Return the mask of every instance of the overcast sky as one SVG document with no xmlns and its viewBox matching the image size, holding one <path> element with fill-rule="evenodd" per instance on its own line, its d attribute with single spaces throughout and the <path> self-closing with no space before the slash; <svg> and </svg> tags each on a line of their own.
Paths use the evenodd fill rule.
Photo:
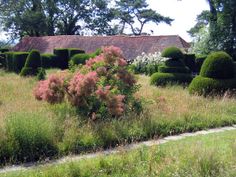
<svg viewBox="0 0 236 177">
<path fill-rule="evenodd" d="M 144 27 L 144 32 L 146 32 L 150 33 L 150 29 L 154 31 L 154 35 L 175 35 L 177 34 L 187 41 L 191 41 L 191 39 L 187 32 L 190 28 L 194 26 L 196 22 L 195 23 L 196 16 L 202 12 L 204 10 L 209 9 L 209 7 L 205 0 L 147 0 L 150 6 L 148 6 L 162 15 L 171 17 L 171 18 L 175 19 L 172 23 L 172 25 L 170 26 L 162 23 L 157 26 L 157 25 L 153 24 L 149 24 Z M 0 33 L 0 37 L 1 39 L 1 35 Z"/>
<path fill-rule="evenodd" d="M 183 38 L 188 41 L 191 41 L 191 39 L 187 32 L 190 28 L 194 26 L 196 22 L 195 20 L 198 14 L 199 14 L 204 10 L 209 10 L 209 7 L 205 0 L 147 0 L 147 1 L 152 9 L 155 10 L 162 15 L 171 17 L 172 18 L 176 20 L 174 21 L 173 21 L 171 26 L 164 24 L 160 24 L 157 26 L 153 24 L 148 25 L 144 28 L 146 32 L 150 32 L 150 30 L 153 30 L 155 35 L 168 35 L 173 34 L 173 35 L 177 34 L 181 36 Z"/>
</svg>

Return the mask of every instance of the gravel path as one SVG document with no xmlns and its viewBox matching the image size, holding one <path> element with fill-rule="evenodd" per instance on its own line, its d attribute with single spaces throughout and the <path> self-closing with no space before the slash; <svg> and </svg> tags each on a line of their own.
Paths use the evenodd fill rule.
<svg viewBox="0 0 236 177">
<path fill-rule="evenodd" d="M 40 163 L 26 163 L 21 165 L 17 165 L 9 166 L 2 168 L 0 168 L 0 174 L 3 173 L 17 171 L 22 171 L 29 170 L 35 168 L 52 165 L 56 165 L 65 163 L 69 162 L 78 161 L 84 159 L 89 159 L 97 157 L 103 155 L 108 155 L 117 153 L 122 151 L 133 150 L 139 148 L 143 146 L 147 146 L 149 147 L 155 145 L 163 144 L 172 141 L 180 140 L 185 138 L 194 136 L 203 135 L 221 132 L 233 130 L 236 130 L 236 124 L 232 126 L 224 127 L 220 128 L 216 128 L 212 129 L 199 131 L 191 133 L 185 133 L 173 136 L 169 136 L 161 139 L 156 140 L 142 141 L 144 142 L 135 143 L 111 149 L 106 150 L 99 152 L 82 155 L 67 156 L 56 160 L 51 160 L 46 162 Z"/>
</svg>

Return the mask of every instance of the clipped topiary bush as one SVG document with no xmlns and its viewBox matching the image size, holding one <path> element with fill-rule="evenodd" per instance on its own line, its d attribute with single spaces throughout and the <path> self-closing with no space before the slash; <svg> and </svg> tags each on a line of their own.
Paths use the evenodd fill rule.
<svg viewBox="0 0 236 177">
<path fill-rule="evenodd" d="M 4 67 L 5 69 L 6 65 L 6 55 L 4 54 L 0 54 L 0 67 Z"/>
<path fill-rule="evenodd" d="M 9 49 L 5 48 L 0 48 L 0 53 L 10 52 L 9 51 Z"/>
<path fill-rule="evenodd" d="M 189 68 L 187 67 L 168 67 L 164 65 L 158 67 L 158 72 L 163 73 L 190 73 L 191 72 Z"/>
<path fill-rule="evenodd" d="M 222 95 L 228 90 L 232 90 L 236 91 L 236 78 L 228 79 L 219 79 L 209 78 L 200 76 L 196 76 L 198 77 L 194 78 L 189 87 L 189 90 L 190 94 L 195 94 L 205 96 L 211 95 L 209 96 L 216 95 Z"/>
<path fill-rule="evenodd" d="M 93 58 L 90 54 L 77 54 L 75 55 L 71 58 L 71 61 L 74 66 L 75 65 L 81 64 L 85 64 L 85 63 L 88 59 Z"/>
<path fill-rule="evenodd" d="M 70 58 L 77 54 L 81 54 L 85 53 L 85 51 L 81 49 L 77 48 L 68 48 L 69 55 L 69 59 Z"/>
<path fill-rule="evenodd" d="M 195 70 L 198 74 L 200 72 L 201 68 L 201 67 L 203 63 L 207 57 L 208 56 L 202 55 L 200 56 L 196 56 L 195 61 Z"/>
<path fill-rule="evenodd" d="M 210 54 L 204 62 L 201 69 L 200 74 L 202 77 L 206 77 L 218 79 L 229 79 L 234 77 L 234 67 L 232 58 L 226 53 L 224 52 L 215 52 L 211 54 Z"/>
<path fill-rule="evenodd" d="M 191 72 L 189 68 L 185 66 L 183 62 L 182 63 L 183 58 L 183 54 L 180 49 L 179 49 L 175 47 L 171 47 L 166 49 L 165 49 L 162 54 L 163 57 L 167 57 L 170 58 L 163 63 L 165 64 L 160 65 L 158 68 L 158 72 L 152 75 L 151 78 L 151 84 L 153 85 L 160 86 L 164 86 L 168 84 L 179 84 L 190 83 L 192 79 Z"/>
<path fill-rule="evenodd" d="M 17 73 L 21 72 L 21 71 L 25 64 L 27 57 L 29 53 L 27 52 L 14 52 L 12 58 L 13 56 L 13 71 Z"/>
<path fill-rule="evenodd" d="M 32 50 L 29 54 L 27 58 L 24 66 L 21 71 L 20 75 L 23 76 L 32 75 L 36 75 L 38 71 L 38 67 L 39 69 L 42 65 L 41 58 L 39 51 L 35 50 Z"/>
<path fill-rule="evenodd" d="M 193 72 L 197 71 L 196 70 L 195 61 L 195 54 L 184 54 L 184 64 Z"/>
<path fill-rule="evenodd" d="M 189 91 L 191 94 L 204 95 L 202 96 L 215 95 L 222 95 L 225 91 L 229 90 L 231 91 L 235 91 L 236 87 L 236 80 L 233 62 L 232 58 L 226 53 L 221 51 L 222 52 L 215 52 L 209 55 L 206 59 L 203 64 L 200 72 L 200 76 L 194 78 L 189 87 Z"/>
<path fill-rule="evenodd" d="M 59 58 L 55 55 L 53 54 L 42 54 L 41 57 L 42 63 L 42 67 L 45 68 L 57 68 L 60 64 L 57 62 L 61 61 L 57 59 Z"/>
<path fill-rule="evenodd" d="M 13 56 L 14 52 L 5 52 L 5 57 L 6 55 L 5 60 L 6 70 L 9 71 L 13 71 L 13 67 L 14 69 L 13 64 Z"/>
<path fill-rule="evenodd" d="M 171 85 L 174 84 L 187 84 L 191 82 L 192 78 L 192 76 L 188 74 L 180 73 L 154 73 L 151 77 L 150 81 L 151 85 L 161 86 L 165 86 L 169 84 Z"/>
<path fill-rule="evenodd" d="M 59 49 L 54 49 L 53 53 L 57 56 L 59 61 L 58 62 L 57 61 L 58 65 L 57 67 L 63 69 L 67 69 L 68 67 L 69 57 L 69 53 L 68 49 L 64 48 L 57 48 Z"/>
<path fill-rule="evenodd" d="M 162 53 L 162 57 L 164 57 L 172 59 L 183 59 L 184 57 L 183 53 L 182 52 L 179 48 L 175 47 L 169 47 L 165 49 L 164 50 Z"/>
</svg>

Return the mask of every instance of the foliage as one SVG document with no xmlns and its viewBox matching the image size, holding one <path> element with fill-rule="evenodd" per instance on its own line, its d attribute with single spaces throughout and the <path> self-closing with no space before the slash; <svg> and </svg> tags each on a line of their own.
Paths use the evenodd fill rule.
<svg viewBox="0 0 236 177">
<path fill-rule="evenodd" d="M 225 51 L 235 58 L 236 54 L 235 51 L 236 45 L 235 38 L 236 30 L 235 26 L 236 20 L 235 22 L 236 16 L 236 2 L 233 0 L 207 0 L 209 5 L 210 9 L 209 11 L 204 11 L 198 16 L 197 23 L 189 32 L 194 36 L 196 42 L 193 50 L 198 51 L 198 54 L 208 54 L 212 51 L 221 50 Z"/>
<path fill-rule="evenodd" d="M 212 95 L 223 95 L 226 91 L 230 90 L 231 91 L 236 89 L 236 83 L 234 67 L 233 62 L 231 58 L 227 53 L 223 52 L 214 52 L 208 56 L 204 62 L 202 68 L 201 66 L 200 76 L 194 78 L 189 87 L 189 92 L 192 94 L 196 94 L 205 96 Z"/>
<path fill-rule="evenodd" d="M 205 77 L 201 76 L 197 76 L 197 77 L 193 79 L 193 80 L 189 86 L 189 91 L 191 94 L 195 94 L 205 96 L 222 96 L 224 95 L 226 91 L 235 92 L 236 88 L 236 80 L 235 78 L 227 79 L 218 79 Z"/>
<path fill-rule="evenodd" d="M 156 24 L 157 25 L 161 22 L 163 22 L 169 25 L 170 25 L 173 20 L 173 19 L 161 15 L 155 11 L 148 7 L 146 0 L 141 0 L 137 1 L 131 0 L 133 1 L 127 0 L 116 0 L 116 13 L 117 17 L 120 22 L 121 26 L 122 25 L 120 33 L 122 34 L 124 31 L 126 25 L 127 25 L 131 28 L 133 35 L 141 35 L 144 27 L 147 23 L 152 22 Z M 137 27 L 135 22 L 139 22 L 139 26 Z"/>
<path fill-rule="evenodd" d="M 35 90 L 35 97 L 39 100 L 43 100 L 53 104 L 54 103 L 59 103 L 63 101 L 65 97 L 65 94 L 72 106 L 77 107 L 79 112 L 84 115 L 90 116 L 93 120 L 100 117 L 115 116 L 120 116 L 131 109 L 133 109 L 132 106 L 137 100 L 132 96 L 137 90 L 136 81 L 134 77 L 126 68 L 127 63 L 124 59 L 121 50 L 118 48 L 112 46 L 103 48 L 103 53 L 93 59 L 87 60 L 85 65 L 77 72 L 70 78 L 59 76 L 54 75 L 50 76 L 48 80 L 43 81 L 39 82 L 39 83 Z M 65 79 L 68 82 L 64 83 Z"/>
<path fill-rule="evenodd" d="M 19 161 L 23 162 L 36 161 L 46 157 L 54 156 L 57 152 L 57 148 L 54 141 L 55 135 L 55 130 L 52 122 L 38 114 L 14 114 L 7 118 L 6 125 L 6 132 L 7 132 L 6 136 L 7 138 L 5 142 L 5 148 L 9 148 L 4 150 L 4 151 L 8 151 L 8 154 L 0 153 L 0 162 L 8 162 L 10 161 L 14 163 Z M 0 147 L 0 152 L 3 152 L 2 150 Z"/>
<path fill-rule="evenodd" d="M 38 68 L 37 76 L 37 80 L 45 80 L 46 76 L 46 72 L 44 68 Z"/>
<path fill-rule="evenodd" d="M 74 65 L 85 64 L 87 60 L 89 60 L 91 57 L 92 59 L 91 54 L 78 54 L 74 55 L 71 59 L 71 63 Z"/>
<path fill-rule="evenodd" d="M 183 59 L 184 57 L 183 53 L 182 52 L 179 48 L 175 47 L 167 47 L 169 48 L 165 48 L 162 52 L 162 57 L 164 57 L 176 60 L 179 59 Z"/>
<path fill-rule="evenodd" d="M 203 78 L 204 77 L 219 79 L 227 79 L 234 78 L 235 76 L 233 62 L 232 58 L 226 53 L 224 52 L 214 52 L 207 57 L 203 64 L 201 68 L 200 74 Z"/>
<path fill-rule="evenodd" d="M 169 84 L 187 84 L 191 82 L 192 78 L 192 76 L 188 74 L 180 73 L 155 73 L 151 76 L 150 81 L 151 85 L 160 86 L 165 86 Z"/>
<path fill-rule="evenodd" d="M 81 54 L 85 53 L 85 51 L 81 49 L 75 48 L 68 48 L 69 55 L 69 59 L 70 58 L 77 54 Z"/>
<path fill-rule="evenodd" d="M 56 59 L 61 60 L 57 62 L 58 66 L 57 67 L 62 69 L 66 69 L 68 68 L 69 56 L 69 52 L 67 48 L 57 48 L 53 50 L 53 52 L 58 58 Z"/>
<path fill-rule="evenodd" d="M 192 72 L 196 72 L 196 68 L 195 59 L 195 57 L 196 59 L 195 54 L 184 54 L 184 63 L 191 71 Z"/>
<path fill-rule="evenodd" d="M 189 73 L 191 72 L 188 67 L 169 67 L 165 65 L 160 65 L 158 68 L 158 72 L 163 73 Z"/>
<path fill-rule="evenodd" d="M 56 68 L 61 65 L 59 63 L 60 61 L 56 55 L 52 54 L 41 54 L 42 66 L 42 67 L 46 69 L 49 68 Z"/>
<path fill-rule="evenodd" d="M 156 72 L 158 71 L 158 66 L 166 60 L 166 58 L 162 57 L 160 51 L 159 53 L 155 52 L 154 54 L 148 54 L 142 53 L 142 55 L 136 57 L 132 63 L 132 67 L 133 71 L 137 74 L 144 73 L 147 75 L 151 75 Z"/>
<path fill-rule="evenodd" d="M 207 57 L 208 56 L 202 55 L 198 55 L 198 57 L 197 55 L 195 59 L 196 71 L 198 73 L 200 73 L 201 67 L 203 63 Z"/>
</svg>

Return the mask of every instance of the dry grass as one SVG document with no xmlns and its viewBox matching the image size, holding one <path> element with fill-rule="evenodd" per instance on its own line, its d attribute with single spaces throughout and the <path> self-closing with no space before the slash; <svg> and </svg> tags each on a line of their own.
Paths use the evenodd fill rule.
<svg viewBox="0 0 236 177">
<path fill-rule="evenodd" d="M 2 71 L 0 71 L 0 125 L 3 125 L 6 117 L 13 113 L 20 112 L 28 113 L 32 113 L 45 114 L 45 116 L 49 116 L 50 112 L 45 105 L 45 103 L 39 102 L 33 97 L 33 89 L 37 81 L 33 78 L 23 78 L 15 74 L 11 73 L 5 73 Z"/>
<path fill-rule="evenodd" d="M 167 118 L 189 117 L 194 116 L 203 117 L 207 118 L 207 117 L 215 115 L 220 117 L 227 116 L 236 117 L 236 98 L 229 98 L 225 97 L 221 98 L 206 98 L 198 96 L 194 96 L 189 94 L 187 89 L 180 86 L 171 86 L 164 88 L 152 86 L 149 83 L 149 77 L 141 75 L 143 76 L 139 76 L 139 82 L 142 86 L 138 94 L 137 95 L 145 98 L 149 100 L 150 104 L 148 106 L 152 111 L 153 116 L 161 115 Z"/>
</svg>

